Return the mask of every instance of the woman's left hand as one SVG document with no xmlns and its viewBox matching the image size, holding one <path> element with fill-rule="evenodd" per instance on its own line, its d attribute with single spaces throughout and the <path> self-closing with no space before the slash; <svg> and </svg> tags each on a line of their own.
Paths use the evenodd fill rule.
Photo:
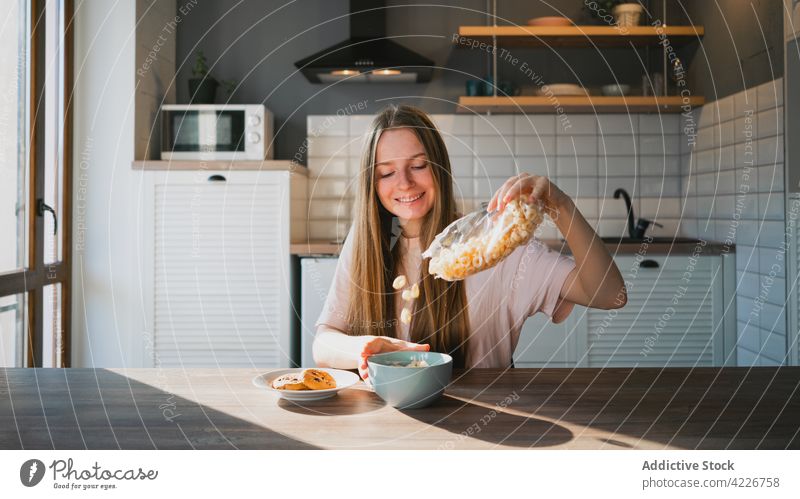
<svg viewBox="0 0 800 499">
<path fill-rule="evenodd" d="M 486 209 L 491 212 L 495 209 L 501 212 L 510 201 L 521 196 L 525 200 L 529 202 L 540 200 L 551 217 L 557 214 L 559 207 L 564 206 L 566 202 L 572 200 L 547 177 L 522 173 L 508 179 L 497 191 Z"/>
</svg>

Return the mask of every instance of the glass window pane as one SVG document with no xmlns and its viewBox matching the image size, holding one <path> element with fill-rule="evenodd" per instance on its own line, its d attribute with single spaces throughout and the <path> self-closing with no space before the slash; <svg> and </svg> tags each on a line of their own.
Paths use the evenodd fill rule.
<svg viewBox="0 0 800 499">
<path fill-rule="evenodd" d="M 26 309 L 25 294 L 0 297 L 0 367 L 26 367 L 25 354 Z"/>
<path fill-rule="evenodd" d="M 28 14 L 27 2 L 18 0 L 0 0 L 0 6 L 5 20 L 0 25 L 0 175 L 0 274 L 29 266 L 27 259 L 27 230 L 28 208 L 25 203 L 28 198 L 28 150 L 29 110 L 25 105 L 28 101 L 27 91 L 29 82 L 27 45 L 28 35 Z"/>
<path fill-rule="evenodd" d="M 63 178 L 64 138 L 64 28 L 63 1 L 50 1 L 46 11 L 46 28 L 48 35 L 56 32 L 59 36 L 47 36 L 45 40 L 46 74 L 45 90 L 46 94 L 45 137 L 44 201 L 56 213 L 44 212 L 44 262 L 48 264 L 62 260 L 61 235 L 61 224 L 56 224 L 56 218 L 63 219 L 63 195 L 62 182 Z"/>
<path fill-rule="evenodd" d="M 62 367 L 60 354 L 63 347 L 63 330 L 61 308 L 62 295 L 61 284 L 57 284 L 45 286 L 43 290 L 43 304 L 42 302 L 43 326 L 42 367 Z"/>
</svg>

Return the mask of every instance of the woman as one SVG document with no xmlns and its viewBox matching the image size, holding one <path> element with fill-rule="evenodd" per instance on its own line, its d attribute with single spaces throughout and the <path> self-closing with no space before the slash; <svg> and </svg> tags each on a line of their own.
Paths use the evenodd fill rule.
<svg viewBox="0 0 800 499">
<path fill-rule="evenodd" d="M 564 321 L 575 304 L 605 309 L 622 307 L 627 302 L 623 278 L 604 245 L 569 198 L 545 177 L 523 173 L 508 179 L 492 198 L 488 210 L 501 209 L 518 195 L 540 200 L 569 245 L 573 258 L 560 255 L 533 238 L 494 267 L 460 281 L 448 282 L 428 275 L 428 262 L 420 256 L 438 234 L 457 217 L 450 163 L 443 139 L 425 112 L 410 106 L 389 106 L 374 119 L 362 156 L 353 228 L 344 243 L 326 305 L 316 325 L 317 332 L 312 351 L 318 366 L 358 370 L 363 379 L 368 378 L 366 359 L 373 354 L 398 350 L 430 350 L 449 353 L 454 357 L 454 367 L 509 367 L 525 318 L 542 311 L 556 323 Z M 410 284 L 419 283 L 420 295 L 415 301 L 410 326 L 398 321 L 403 304 L 399 292 L 392 288 L 393 279 L 403 273 Z"/>
</svg>

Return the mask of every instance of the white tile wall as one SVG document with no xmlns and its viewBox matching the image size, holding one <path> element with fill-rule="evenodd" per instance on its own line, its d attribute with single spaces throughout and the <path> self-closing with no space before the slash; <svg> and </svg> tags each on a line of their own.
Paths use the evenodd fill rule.
<svg viewBox="0 0 800 499">
<path fill-rule="evenodd" d="M 784 259 L 780 247 L 784 237 L 783 150 L 783 80 L 779 79 L 708 104 L 694 112 L 699 128 L 696 146 L 681 157 L 682 186 L 681 195 L 686 201 L 685 215 L 680 225 L 683 235 L 725 242 L 729 238 L 736 244 L 738 341 L 737 350 L 739 365 L 774 365 L 782 363 L 786 354 L 785 313 L 786 287 Z"/>
<path fill-rule="evenodd" d="M 431 116 L 443 137 L 449 152 L 457 196 L 462 210 L 470 210 L 490 197 L 507 178 L 521 171 L 547 176 L 576 199 L 580 208 L 590 210 L 584 215 L 602 235 L 616 235 L 625 227 L 624 202 L 612 198 L 613 191 L 622 186 L 634 197 L 636 210 L 640 201 L 650 201 L 648 216 L 665 224 L 665 229 L 655 229 L 654 234 L 673 235 L 682 209 L 679 202 L 658 203 L 659 199 L 677 199 L 681 193 L 679 144 L 681 123 L 676 115 L 569 115 L 569 127 L 557 125 L 555 115 L 520 115 L 467 116 L 451 114 Z M 308 119 L 311 220 L 311 238 L 324 240 L 341 238 L 346 228 L 339 217 L 343 212 L 340 204 L 352 210 L 353 184 L 358 171 L 363 136 L 373 117 L 364 115 L 344 116 L 315 115 Z M 598 222 L 597 206 L 603 206 L 602 224 Z M 543 236 L 557 236 L 552 227 Z"/>
<path fill-rule="evenodd" d="M 487 135 L 488 136 L 503 136 L 508 137 L 514 134 L 515 124 L 514 115 L 497 115 L 487 116 L 479 115 L 472 117 L 473 121 L 473 134 L 477 136 Z"/>
<path fill-rule="evenodd" d="M 550 136 L 555 135 L 556 123 L 554 119 L 550 115 L 533 114 L 529 115 L 515 115 L 514 120 L 515 126 L 514 131 L 515 135 L 543 135 Z"/>
<path fill-rule="evenodd" d="M 515 146 L 514 150 L 514 154 L 518 156 L 554 156 L 556 148 L 556 136 L 516 136 L 514 142 Z"/>
</svg>

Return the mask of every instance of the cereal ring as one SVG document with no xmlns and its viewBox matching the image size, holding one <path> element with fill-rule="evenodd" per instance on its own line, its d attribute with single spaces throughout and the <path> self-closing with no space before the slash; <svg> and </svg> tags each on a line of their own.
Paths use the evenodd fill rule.
<svg viewBox="0 0 800 499">
<path fill-rule="evenodd" d="M 405 275 L 398 275 L 393 282 L 392 286 L 395 290 L 399 290 L 406 286 L 407 282 Z"/>
<path fill-rule="evenodd" d="M 409 309 L 407 308 L 403 308 L 401 313 L 401 317 L 400 318 L 401 322 L 407 325 L 411 323 L 411 313 Z"/>
</svg>

